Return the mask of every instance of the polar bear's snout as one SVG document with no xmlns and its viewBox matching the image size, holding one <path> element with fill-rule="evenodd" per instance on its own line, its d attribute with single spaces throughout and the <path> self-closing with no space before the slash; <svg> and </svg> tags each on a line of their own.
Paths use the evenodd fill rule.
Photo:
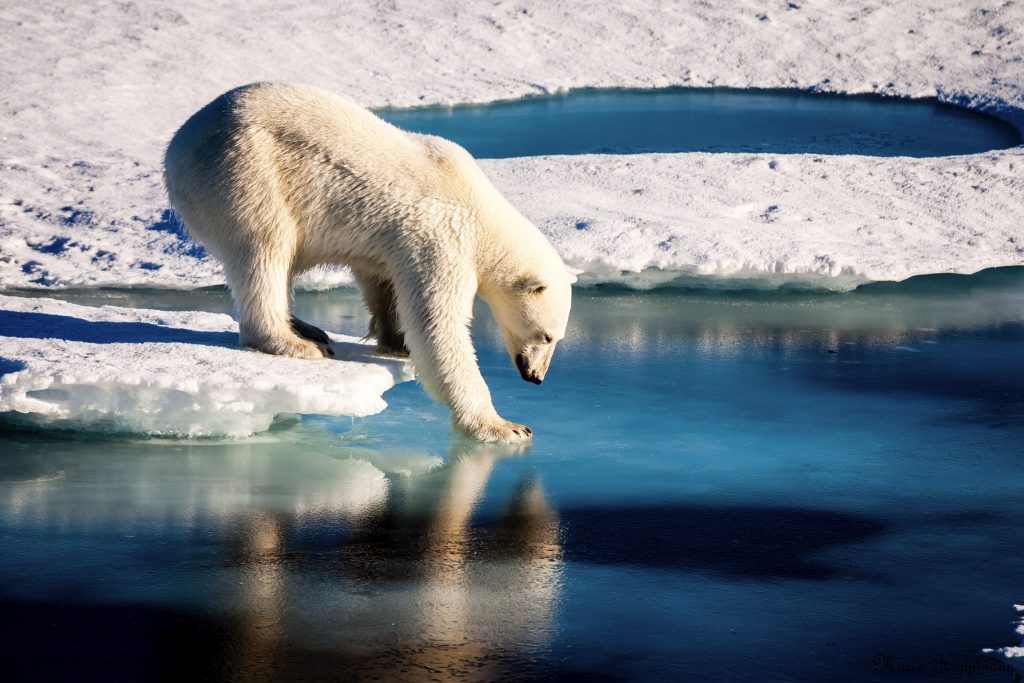
<svg viewBox="0 0 1024 683">
<path fill-rule="evenodd" d="M 557 344 L 565 335 L 571 303 L 571 280 L 568 275 L 559 279 L 557 267 L 551 267 L 556 276 L 543 280 L 538 277 L 519 278 L 506 296 L 497 296 L 490 291 L 491 309 L 500 324 L 509 356 L 523 380 L 539 385 L 543 382 L 552 360 Z"/>
<path fill-rule="evenodd" d="M 538 385 L 542 383 L 552 359 L 556 343 L 546 343 L 533 346 L 529 346 L 514 356 L 515 365 L 524 380 Z"/>
<path fill-rule="evenodd" d="M 526 357 L 521 353 L 516 355 L 515 360 L 516 366 L 524 380 L 538 385 L 542 383 L 543 379 L 543 374 L 539 374 L 535 371 L 530 369 Z"/>
</svg>

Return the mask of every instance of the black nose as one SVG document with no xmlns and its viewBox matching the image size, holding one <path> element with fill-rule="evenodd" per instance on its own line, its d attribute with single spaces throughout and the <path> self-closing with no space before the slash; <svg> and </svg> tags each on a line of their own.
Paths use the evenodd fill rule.
<svg viewBox="0 0 1024 683">
<path fill-rule="evenodd" d="M 542 383 L 542 380 L 538 377 L 530 372 L 525 357 L 521 354 L 517 354 L 515 358 L 515 364 L 521 375 L 524 380 L 538 385 Z"/>
<path fill-rule="evenodd" d="M 539 385 L 543 381 L 535 375 L 531 374 L 524 370 L 520 370 L 520 373 L 523 380 Z"/>
</svg>

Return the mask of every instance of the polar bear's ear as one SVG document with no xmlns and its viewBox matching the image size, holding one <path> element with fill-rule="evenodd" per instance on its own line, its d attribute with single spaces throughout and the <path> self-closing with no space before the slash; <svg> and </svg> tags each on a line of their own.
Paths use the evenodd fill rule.
<svg viewBox="0 0 1024 683">
<path fill-rule="evenodd" d="M 546 288 L 547 284 L 539 278 L 532 276 L 528 276 L 517 280 L 514 286 L 515 291 L 525 294 L 534 294 L 543 292 Z"/>
</svg>

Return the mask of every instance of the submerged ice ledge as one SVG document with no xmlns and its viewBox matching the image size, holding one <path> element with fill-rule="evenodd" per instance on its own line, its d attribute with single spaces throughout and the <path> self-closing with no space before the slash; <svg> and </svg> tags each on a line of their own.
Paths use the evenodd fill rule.
<svg viewBox="0 0 1024 683">
<path fill-rule="evenodd" d="M 228 315 L 199 312 L 169 312 L 108 306 L 88 307 L 51 299 L 36 299 L 0 295 L 0 412 L 7 421 L 38 426 L 175 436 L 245 436 L 267 429 L 276 415 L 283 413 L 365 416 L 379 412 L 387 406 L 381 395 L 394 384 L 413 378 L 410 363 L 377 355 L 370 346 L 352 337 L 332 334 L 335 359 L 317 362 L 276 357 L 237 347 L 237 325 Z"/>
</svg>

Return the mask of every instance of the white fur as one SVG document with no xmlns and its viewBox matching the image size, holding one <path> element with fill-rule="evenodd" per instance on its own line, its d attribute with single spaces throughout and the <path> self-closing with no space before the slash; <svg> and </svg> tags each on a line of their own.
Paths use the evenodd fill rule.
<svg viewBox="0 0 1024 683">
<path fill-rule="evenodd" d="M 320 264 L 343 264 L 352 268 L 372 316 L 370 332 L 384 351 L 410 353 L 423 386 L 437 399 L 451 407 L 454 424 L 470 435 L 483 440 L 512 442 L 529 439 L 530 429 L 499 417 L 476 363 L 469 331 L 475 294 L 488 302 L 504 332 L 506 344 L 524 379 L 540 383 L 558 340 L 565 335 L 573 278 L 547 239 L 499 194 L 465 150 L 444 139 L 404 132 L 347 99 L 309 87 L 260 82 L 221 95 L 189 119 L 173 137 L 165 157 L 165 178 L 170 199 L 192 235 L 222 262 L 239 311 L 241 343 L 269 353 L 312 359 L 328 355 L 326 347 L 293 331 L 290 307 L 292 278 Z"/>
</svg>

